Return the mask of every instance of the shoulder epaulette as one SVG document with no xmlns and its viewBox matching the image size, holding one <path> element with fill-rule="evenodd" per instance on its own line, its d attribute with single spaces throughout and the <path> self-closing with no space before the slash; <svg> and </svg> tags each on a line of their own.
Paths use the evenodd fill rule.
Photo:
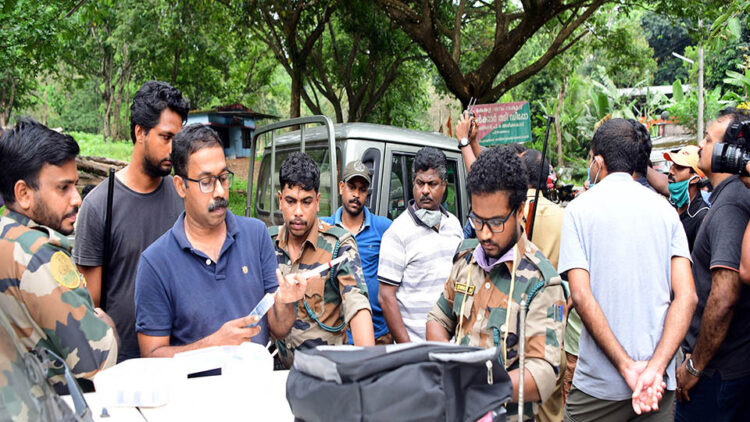
<svg viewBox="0 0 750 422">
<path fill-rule="evenodd" d="M 454 256 L 453 261 L 454 263 L 463 257 L 470 256 L 473 251 L 479 244 L 478 239 L 474 238 L 472 239 L 464 239 L 459 245 Z"/>
<path fill-rule="evenodd" d="M 556 270 L 552 265 L 550 261 L 541 253 L 538 249 L 534 254 L 535 259 L 534 263 L 542 274 L 542 276 L 544 279 L 545 283 L 547 283 L 554 278 L 559 276 Z"/>
<path fill-rule="evenodd" d="M 272 226 L 267 228 L 269 234 L 272 239 L 278 236 L 280 230 L 280 226 Z"/>
</svg>

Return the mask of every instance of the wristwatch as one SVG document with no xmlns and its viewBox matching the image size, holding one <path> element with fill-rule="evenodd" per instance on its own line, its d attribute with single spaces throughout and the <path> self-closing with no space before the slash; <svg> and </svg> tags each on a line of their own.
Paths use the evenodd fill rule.
<svg viewBox="0 0 750 422">
<path fill-rule="evenodd" d="M 458 143 L 459 148 L 463 148 L 469 146 L 470 143 L 468 138 L 466 137 L 464 137 L 459 140 L 459 145 Z"/>
<path fill-rule="evenodd" d="M 700 377 L 702 373 L 702 371 L 697 370 L 694 366 L 693 362 L 692 357 L 687 360 L 686 364 L 686 368 L 687 372 L 696 377 Z"/>
</svg>

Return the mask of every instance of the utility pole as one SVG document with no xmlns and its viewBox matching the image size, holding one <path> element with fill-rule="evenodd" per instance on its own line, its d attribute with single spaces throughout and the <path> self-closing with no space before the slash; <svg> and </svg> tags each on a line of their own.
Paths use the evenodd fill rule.
<svg viewBox="0 0 750 422">
<path fill-rule="evenodd" d="M 698 142 L 700 143 L 704 136 L 704 92 L 703 88 L 704 76 L 704 53 L 702 39 L 702 33 L 701 38 L 698 48 L 698 111 L 697 134 Z M 701 18 L 698 22 L 699 34 L 702 26 Z"/>
</svg>

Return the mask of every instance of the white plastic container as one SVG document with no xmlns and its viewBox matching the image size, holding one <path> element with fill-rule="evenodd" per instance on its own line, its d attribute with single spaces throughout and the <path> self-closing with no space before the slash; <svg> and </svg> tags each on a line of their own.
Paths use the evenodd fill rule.
<svg viewBox="0 0 750 422">
<path fill-rule="evenodd" d="M 170 399 L 170 394 L 179 377 L 174 365 L 173 359 L 153 358 L 142 358 L 138 359 L 130 359 L 98 373 L 94 376 L 94 383 L 101 405 L 116 407 L 120 406 L 129 407 L 153 407 L 162 406 L 168 403 Z"/>
</svg>

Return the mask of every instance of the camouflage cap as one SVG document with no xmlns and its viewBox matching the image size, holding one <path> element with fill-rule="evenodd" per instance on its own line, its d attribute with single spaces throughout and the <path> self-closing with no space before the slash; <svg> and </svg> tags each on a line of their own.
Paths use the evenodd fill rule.
<svg viewBox="0 0 750 422">
<path fill-rule="evenodd" d="M 364 163 L 360 160 L 356 160 L 348 163 L 343 171 L 342 180 L 347 183 L 350 180 L 355 177 L 361 177 L 365 179 L 369 185 L 371 181 L 370 171 Z"/>
</svg>

